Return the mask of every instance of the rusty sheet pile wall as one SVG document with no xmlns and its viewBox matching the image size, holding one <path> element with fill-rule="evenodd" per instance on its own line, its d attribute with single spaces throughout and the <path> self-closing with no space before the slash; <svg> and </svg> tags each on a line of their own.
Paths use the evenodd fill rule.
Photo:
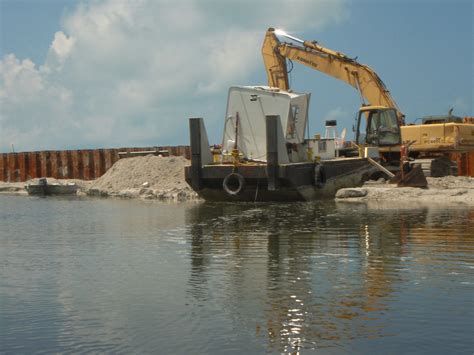
<svg viewBox="0 0 474 355">
<path fill-rule="evenodd" d="M 189 146 L 167 146 L 165 147 L 150 147 L 84 150 L 46 151 L 25 152 L 13 153 L 0 153 L 0 181 L 11 182 L 22 182 L 33 178 L 46 177 L 50 177 L 58 179 L 74 179 L 93 180 L 103 175 L 119 158 L 119 152 L 158 151 L 168 151 L 169 155 L 184 156 L 189 159 L 190 157 L 190 151 Z"/>
<path fill-rule="evenodd" d="M 458 175 L 461 176 L 467 176 L 474 177 L 474 152 L 469 152 L 467 153 L 458 153 L 452 154 L 451 159 L 457 161 L 458 165 Z"/>
</svg>

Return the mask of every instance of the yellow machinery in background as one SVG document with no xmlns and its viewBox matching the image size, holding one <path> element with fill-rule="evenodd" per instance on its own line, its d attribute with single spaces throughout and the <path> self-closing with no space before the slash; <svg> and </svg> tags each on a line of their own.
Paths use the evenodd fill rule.
<svg viewBox="0 0 474 355">
<path fill-rule="evenodd" d="M 359 92 L 362 103 L 357 119 L 355 143 L 360 146 L 373 146 L 378 147 L 380 153 L 381 161 L 388 166 L 398 167 L 400 158 L 400 145 L 410 142 L 410 157 L 418 159 L 424 159 L 429 166 L 423 170 L 433 176 L 454 173 L 451 163 L 453 155 L 474 154 L 474 121 L 468 119 L 463 122 L 449 122 L 449 117 L 443 121 L 413 125 L 405 125 L 404 115 L 400 110 L 382 80 L 369 66 L 362 64 L 342 53 L 322 47 L 315 41 L 304 41 L 291 36 L 280 30 L 269 28 L 266 33 L 262 48 L 262 52 L 269 85 L 286 91 L 290 90 L 288 75 L 287 60 L 299 63 L 349 84 Z M 286 38 L 290 42 L 281 42 L 278 37 Z M 460 165 L 459 171 L 471 171 Z M 459 164 L 464 160 L 454 156 Z"/>
<path fill-rule="evenodd" d="M 448 115 L 443 122 L 415 125 L 401 126 L 402 138 L 405 141 L 415 141 L 413 146 L 417 151 L 422 152 L 446 151 L 459 152 L 474 150 L 474 124 L 465 119 L 460 122 L 450 122 Z"/>
</svg>

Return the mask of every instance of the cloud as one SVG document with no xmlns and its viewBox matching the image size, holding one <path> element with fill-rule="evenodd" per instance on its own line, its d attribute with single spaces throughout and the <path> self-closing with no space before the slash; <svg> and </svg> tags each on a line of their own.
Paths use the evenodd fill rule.
<svg viewBox="0 0 474 355">
<path fill-rule="evenodd" d="M 63 63 L 70 55 L 75 43 L 75 38 L 68 37 L 61 31 L 55 33 L 54 39 L 51 45 L 50 49 L 52 54 L 54 54 L 57 59 L 59 63 Z"/>
<path fill-rule="evenodd" d="M 314 29 L 343 21 L 349 16 L 345 0 L 325 1 L 220 1 L 198 1 L 106 0 L 84 2 L 61 20 L 61 30 L 55 33 L 45 63 L 36 64 L 28 59 L 21 60 L 13 54 L 6 55 L 0 62 L 0 151 L 6 151 L 12 142 L 18 150 L 170 144 L 187 144 L 187 117 L 198 115 L 205 118 L 208 126 L 217 124 L 224 113 L 227 88 L 231 85 L 250 84 L 258 72 L 264 70 L 259 50 L 266 29 L 272 25 L 293 31 Z"/>
</svg>

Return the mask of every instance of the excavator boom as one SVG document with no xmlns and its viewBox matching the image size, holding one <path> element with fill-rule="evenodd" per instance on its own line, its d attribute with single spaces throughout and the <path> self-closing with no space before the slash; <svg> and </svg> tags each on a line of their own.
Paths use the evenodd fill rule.
<svg viewBox="0 0 474 355">
<path fill-rule="evenodd" d="M 369 66 L 362 64 L 342 53 L 325 48 L 314 41 L 304 41 L 289 35 L 279 29 L 269 28 L 266 33 L 262 48 L 262 52 L 269 85 L 286 91 L 290 90 L 288 75 L 287 60 L 299 63 L 353 86 L 359 92 L 363 106 L 359 110 L 355 141 L 359 146 L 374 146 L 379 148 L 381 159 L 386 162 L 387 166 L 392 162 L 400 161 L 400 144 L 408 142 L 415 142 L 410 148 L 410 157 L 436 161 L 440 157 L 449 162 L 454 154 L 466 156 L 474 153 L 474 139 L 469 138 L 474 135 L 474 123 L 472 119 L 466 118 L 463 123 L 459 122 L 444 122 L 405 126 L 404 116 L 391 96 L 389 91 L 381 79 Z M 459 163 L 459 171 L 467 171 L 467 165 Z M 447 165 L 446 171 L 451 171 L 451 167 Z"/>
<path fill-rule="evenodd" d="M 345 82 L 358 90 L 364 103 L 375 106 L 380 106 L 396 109 L 399 125 L 404 125 L 404 115 L 399 109 L 382 80 L 379 77 L 371 68 L 366 65 L 358 63 L 355 59 L 350 58 L 344 54 L 322 47 L 316 42 L 304 41 L 288 35 L 282 31 L 269 28 L 266 33 L 262 49 L 262 53 L 267 74 L 269 85 L 286 91 L 290 89 L 289 84 L 286 60 L 287 59 L 297 62 L 330 76 Z M 290 39 L 293 43 L 281 42 L 276 35 Z"/>
</svg>

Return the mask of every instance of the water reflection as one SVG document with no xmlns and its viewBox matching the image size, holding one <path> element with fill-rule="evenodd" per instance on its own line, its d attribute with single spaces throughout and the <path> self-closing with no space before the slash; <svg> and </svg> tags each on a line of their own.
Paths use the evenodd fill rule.
<svg viewBox="0 0 474 355">
<path fill-rule="evenodd" d="M 463 261 L 472 263 L 472 243 L 466 243 L 466 237 L 474 232 L 473 210 L 398 209 L 375 206 L 327 203 L 320 205 L 302 203 L 285 205 L 245 205 L 203 204 L 189 210 L 187 214 L 192 263 L 189 284 L 189 295 L 202 302 L 207 300 L 211 291 L 210 278 L 223 280 L 223 299 L 227 310 L 236 310 L 234 316 L 248 328 L 254 322 L 257 336 L 265 338 L 268 351 L 297 352 L 301 349 L 344 348 L 349 341 L 360 338 L 374 339 L 397 335 L 390 331 L 385 314 L 390 311 L 401 285 L 411 282 L 411 275 L 405 271 L 436 263 L 438 257 L 446 258 L 446 253 L 470 252 Z"/>
<path fill-rule="evenodd" d="M 167 204 L 114 200 L 69 200 L 12 198 L 0 200 L 0 353 L 63 352 L 159 353 L 297 353 L 309 349 L 331 352 L 381 353 L 414 352 L 465 353 L 472 350 L 474 244 L 474 210 L 465 208 L 438 209 L 380 203 L 366 205 L 326 203 L 322 204 Z"/>
</svg>

